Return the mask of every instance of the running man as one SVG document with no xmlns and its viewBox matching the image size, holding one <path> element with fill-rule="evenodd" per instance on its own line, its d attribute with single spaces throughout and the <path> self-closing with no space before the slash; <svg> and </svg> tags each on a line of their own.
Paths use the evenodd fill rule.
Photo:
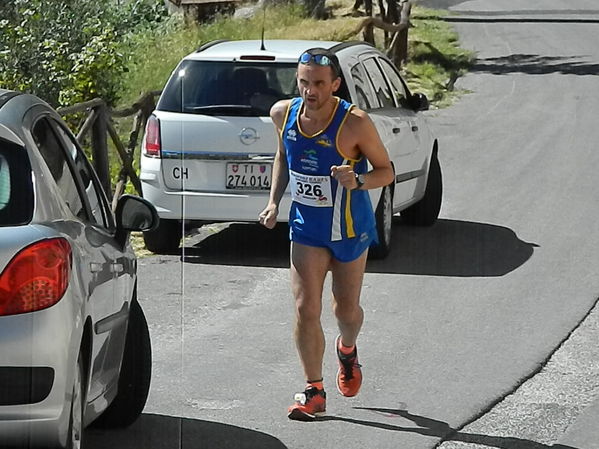
<svg viewBox="0 0 599 449">
<path fill-rule="evenodd" d="M 335 343 L 339 364 L 336 386 L 342 395 L 349 397 L 357 395 L 363 380 L 357 354 L 356 341 L 363 322 L 363 311 L 359 302 L 368 249 L 377 239 L 374 214 L 367 190 L 393 183 L 394 175 L 387 153 L 374 125 L 366 113 L 334 95 L 341 83 L 339 62 L 335 54 L 323 48 L 313 48 L 302 54 L 298 61 L 297 78 L 300 97 L 277 102 L 271 109 L 271 116 L 279 136 L 279 143 L 273 166 L 273 178 L 268 205 L 259 215 L 259 222 L 271 229 L 276 226 L 279 203 L 289 183 L 292 201 L 289 219 L 291 246 L 291 283 L 296 309 L 295 340 L 307 383 L 304 392 L 295 395 L 295 404 L 288 408 L 288 418 L 299 420 L 310 420 L 325 413 L 326 403 L 322 369 L 325 341 L 321 320 L 323 284 L 328 271 L 332 271 L 332 293 L 333 307 L 340 331 Z M 367 160 L 373 169 L 367 173 Z"/>
</svg>

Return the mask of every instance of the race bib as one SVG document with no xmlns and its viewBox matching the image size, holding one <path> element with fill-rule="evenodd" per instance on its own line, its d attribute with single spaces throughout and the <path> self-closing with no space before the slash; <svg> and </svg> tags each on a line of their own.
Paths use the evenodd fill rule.
<svg viewBox="0 0 599 449">
<path fill-rule="evenodd" d="M 332 201 L 331 180 L 331 176 L 318 176 L 301 174 L 290 170 L 290 187 L 292 200 L 308 206 L 319 207 L 332 207 L 333 203 Z"/>
</svg>

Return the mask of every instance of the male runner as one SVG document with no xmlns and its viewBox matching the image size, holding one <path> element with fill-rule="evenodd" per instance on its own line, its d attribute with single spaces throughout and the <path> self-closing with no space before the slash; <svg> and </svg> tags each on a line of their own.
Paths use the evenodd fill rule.
<svg viewBox="0 0 599 449">
<path fill-rule="evenodd" d="M 289 183 L 292 201 L 289 219 L 291 246 L 291 281 L 296 307 L 295 341 L 307 382 L 305 391 L 295 395 L 296 403 L 288 408 L 289 419 L 310 420 L 326 411 L 326 396 L 323 384 L 322 367 L 325 342 L 320 320 L 321 314 L 323 285 L 328 271 L 332 271 L 332 291 L 333 307 L 340 333 L 336 340 L 336 351 L 339 361 L 337 388 L 342 395 L 350 397 L 357 394 L 363 381 L 357 355 L 356 340 L 363 322 L 363 311 L 359 302 L 368 249 L 377 239 L 374 214 L 367 190 L 391 184 L 394 179 L 393 171 L 386 151 L 374 125 L 365 112 L 332 95 L 341 85 L 339 61 L 334 54 L 323 48 L 314 48 L 303 53 L 298 61 L 297 79 L 300 97 L 277 102 L 271 109 L 271 117 L 279 135 L 279 143 L 273 166 L 273 178 L 268 205 L 259 215 L 260 223 L 271 229 L 276 225 L 279 203 Z M 367 174 L 367 160 L 373 167 Z"/>
</svg>

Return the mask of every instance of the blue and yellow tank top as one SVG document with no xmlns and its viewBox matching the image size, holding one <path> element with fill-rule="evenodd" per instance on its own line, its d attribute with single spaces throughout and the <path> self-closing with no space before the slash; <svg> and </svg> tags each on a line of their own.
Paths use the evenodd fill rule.
<svg viewBox="0 0 599 449">
<path fill-rule="evenodd" d="M 348 115 L 354 106 L 345 100 L 336 97 L 337 104 L 328 124 L 323 130 L 313 135 L 308 135 L 302 131 L 299 121 L 303 103 L 302 98 L 294 98 L 289 105 L 281 134 L 281 138 L 285 148 L 289 170 L 289 185 L 293 199 L 290 210 L 289 223 L 293 232 L 323 241 L 337 241 L 359 237 L 365 232 L 375 232 L 375 221 L 369 194 L 364 190 L 346 190 L 330 174 L 332 165 L 351 165 L 355 173 L 367 173 L 367 158 L 353 159 L 344 155 L 338 145 L 338 137 Z"/>
</svg>

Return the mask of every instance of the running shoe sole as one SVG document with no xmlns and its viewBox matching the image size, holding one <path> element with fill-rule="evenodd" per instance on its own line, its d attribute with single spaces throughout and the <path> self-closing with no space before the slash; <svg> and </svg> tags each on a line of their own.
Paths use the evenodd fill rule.
<svg viewBox="0 0 599 449">
<path fill-rule="evenodd" d="M 292 420 L 303 421 L 313 421 L 322 416 L 327 416 L 325 411 L 321 412 L 317 412 L 313 414 L 310 414 L 297 408 L 292 410 L 288 414 L 288 418 Z"/>
</svg>

